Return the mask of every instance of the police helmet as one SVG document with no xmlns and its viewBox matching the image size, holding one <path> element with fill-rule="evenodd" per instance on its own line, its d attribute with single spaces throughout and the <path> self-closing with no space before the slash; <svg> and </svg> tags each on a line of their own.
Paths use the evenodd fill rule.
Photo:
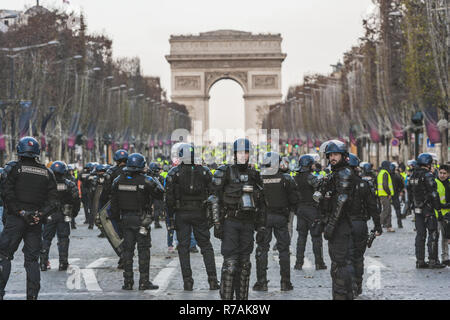
<svg viewBox="0 0 450 320">
<path fill-rule="evenodd" d="M 114 153 L 113 160 L 116 161 L 126 161 L 128 157 L 128 152 L 126 150 L 120 149 Z"/>
<path fill-rule="evenodd" d="M 360 159 L 355 155 L 351 153 L 349 155 L 349 166 L 352 167 L 358 167 L 360 163 Z"/>
<path fill-rule="evenodd" d="M 431 154 L 427 153 L 423 153 L 419 155 L 417 159 L 417 165 L 420 166 L 427 166 L 432 164 L 433 162 L 433 158 Z"/>
<path fill-rule="evenodd" d="M 17 146 L 17 155 L 21 157 L 34 158 L 38 157 L 40 154 L 40 147 L 38 142 L 35 138 L 27 136 L 20 139 Z"/>
<path fill-rule="evenodd" d="M 310 171 L 312 166 L 315 162 L 314 158 L 310 155 L 302 155 L 299 159 L 299 172 L 305 172 Z"/>
<path fill-rule="evenodd" d="M 62 161 L 57 161 L 53 162 L 50 168 L 55 174 L 64 175 L 67 173 L 67 168 L 68 170 L 66 163 Z"/>
<path fill-rule="evenodd" d="M 125 170 L 131 172 L 139 172 L 143 170 L 146 164 L 146 162 L 145 158 L 142 154 L 136 153 L 132 153 L 134 154 L 129 155 L 127 161 Z"/>
</svg>

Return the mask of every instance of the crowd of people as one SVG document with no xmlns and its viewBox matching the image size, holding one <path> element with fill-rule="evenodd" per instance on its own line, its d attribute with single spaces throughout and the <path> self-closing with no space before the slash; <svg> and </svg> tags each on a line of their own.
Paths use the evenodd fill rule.
<svg viewBox="0 0 450 320">
<path fill-rule="evenodd" d="M 194 283 L 189 254 L 201 250 L 210 290 L 220 290 L 221 299 L 247 300 L 252 263 L 250 258 L 256 242 L 255 258 L 257 280 L 252 289 L 256 291 L 268 291 L 268 255 L 273 234 L 276 240 L 273 250 L 279 250 L 280 287 L 283 292 L 295 289 L 291 280 L 290 249 L 295 215 L 297 234 L 295 271 L 303 268 L 307 235 L 311 235 L 316 270 L 327 270 L 323 252 L 323 239 L 328 241 L 333 299 L 353 299 L 362 293 L 365 251 L 374 238 L 386 232 L 394 232 L 391 211 L 395 212 L 398 228 L 403 228 L 402 220 L 412 213 L 415 227 L 416 268 L 444 268 L 450 264 L 448 253 L 450 197 L 448 164 L 438 165 L 430 154 L 424 153 L 406 164 L 383 161 L 378 169 L 348 152 L 347 146 L 339 140 L 328 140 L 321 148 L 321 154 L 306 154 L 293 161 L 273 151 L 265 152 L 262 163 L 250 164 L 249 159 L 253 147 L 249 139 L 237 139 L 233 145 L 234 162 L 207 165 L 195 163 L 195 149 L 192 144 L 180 143 L 175 147 L 176 160 L 160 157 L 149 163 L 142 154 L 118 150 L 114 154 L 115 166 L 90 162 L 81 169 L 58 160 L 44 165 L 39 162 L 40 148 L 38 141 L 31 137 L 23 137 L 17 145 L 17 161 L 11 161 L 1 170 L 2 230 L 0 237 L 0 297 L 3 298 L 11 270 L 11 261 L 20 243 L 24 242 L 27 299 L 37 299 L 40 288 L 40 273 L 50 269 L 49 252 L 53 238 L 57 235 L 60 272 L 68 269 L 70 231 L 77 228 L 75 220 L 82 206 L 88 229 L 99 228 L 99 236 L 108 240 L 118 256 L 118 268 L 123 269 L 124 283 L 122 289 L 131 291 L 134 285 L 133 256 L 137 245 L 139 269 L 139 290 L 159 289 L 149 278 L 150 271 L 151 224 L 160 229 L 165 222 L 167 230 L 167 249 L 169 253 L 178 252 L 184 289 L 192 292 Z M 215 237 L 221 240 L 221 252 L 223 259 L 220 282 L 217 275 L 214 250 L 210 238 L 211 227 Z M 427 235 L 428 261 L 425 261 L 425 246 Z M 370 233 L 368 222 L 371 218 L 373 227 Z M 321 165 L 321 157 L 328 162 L 326 166 Z M 441 260 L 437 255 L 441 247 Z"/>
</svg>

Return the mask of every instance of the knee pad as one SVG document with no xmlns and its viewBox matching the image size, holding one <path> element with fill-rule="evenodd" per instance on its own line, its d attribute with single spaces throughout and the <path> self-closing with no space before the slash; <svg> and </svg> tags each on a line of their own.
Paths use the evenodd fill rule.
<svg viewBox="0 0 450 320">
<path fill-rule="evenodd" d="M 238 267 L 237 266 L 237 260 L 233 259 L 225 259 L 222 268 L 222 272 L 226 274 L 233 275 L 237 272 Z"/>
<path fill-rule="evenodd" d="M 251 261 L 249 259 L 245 259 L 240 261 L 241 268 L 241 272 L 246 274 L 250 274 L 251 268 Z"/>
</svg>

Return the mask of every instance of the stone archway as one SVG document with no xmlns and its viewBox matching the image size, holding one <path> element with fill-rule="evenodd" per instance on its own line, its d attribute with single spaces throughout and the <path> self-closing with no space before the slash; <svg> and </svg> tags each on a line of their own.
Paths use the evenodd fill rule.
<svg viewBox="0 0 450 320">
<path fill-rule="evenodd" d="M 203 121 L 203 131 L 209 130 L 209 92 L 213 84 L 223 79 L 231 79 L 239 83 L 244 92 L 245 118 L 245 130 L 261 128 L 262 119 L 267 111 L 269 105 L 280 102 L 282 97 L 281 86 L 281 66 L 287 55 L 281 52 L 281 45 L 282 39 L 280 34 L 253 34 L 248 32 L 229 30 L 220 30 L 192 35 L 171 36 L 169 41 L 171 46 L 170 55 L 165 56 L 171 67 L 172 100 L 186 106 L 193 121 Z"/>
</svg>

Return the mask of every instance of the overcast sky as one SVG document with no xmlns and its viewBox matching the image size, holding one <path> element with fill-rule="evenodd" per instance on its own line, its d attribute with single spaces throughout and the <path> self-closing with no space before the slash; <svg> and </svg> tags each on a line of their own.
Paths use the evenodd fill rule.
<svg viewBox="0 0 450 320">
<path fill-rule="evenodd" d="M 332 70 L 329 64 L 335 64 L 352 45 L 356 45 L 359 37 L 363 34 L 362 19 L 373 6 L 372 0 L 208 0 L 70 0 L 70 5 L 64 5 L 62 0 L 40 0 L 41 5 L 61 7 L 78 11 L 83 10 L 86 16 L 89 32 L 106 32 L 113 40 L 113 52 L 115 57 L 124 56 L 140 56 L 144 75 L 159 76 L 170 99 L 170 67 L 164 56 L 169 53 L 169 38 L 171 34 L 192 34 L 221 29 L 230 29 L 261 33 L 281 33 L 283 38 L 282 49 L 287 55 L 282 71 L 283 96 L 285 95 L 289 86 L 300 83 L 304 75 L 311 72 L 328 73 Z M 211 99 L 213 117 L 221 119 L 220 126 L 229 128 L 238 127 L 244 124 L 236 124 L 236 116 L 226 119 L 220 114 L 214 114 L 217 109 L 227 109 L 228 115 L 238 111 L 242 116 L 242 91 L 239 87 L 221 80 L 213 87 Z M 0 0 L 0 9 L 19 9 L 35 4 L 36 0 Z"/>
</svg>

